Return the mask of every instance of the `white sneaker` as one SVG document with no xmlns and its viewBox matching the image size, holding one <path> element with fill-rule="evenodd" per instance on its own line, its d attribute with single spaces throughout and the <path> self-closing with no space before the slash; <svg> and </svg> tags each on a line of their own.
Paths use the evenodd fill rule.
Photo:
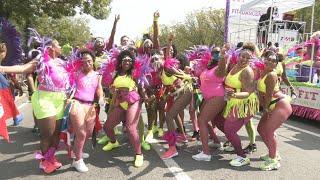
<svg viewBox="0 0 320 180">
<path fill-rule="evenodd" d="M 209 145 L 209 147 L 213 148 L 217 148 L 217 149 L 221 150 L 225 149 L 223 147 L 223 143 L 222 142 L 218 143 L 210 142 Z"/>
<path fill-rule="evenodd" d="M 82 154 L 82 158 L 85 159 L 89 158 L 90 155 L 88 153 L 84 153 L 84 151 Z M 76 159 L 74 152 L 72 152 L 71 157 L 72 159 Z"/>
<path fill-rule="evenodd" d="M 236 158 L 229 162 L 231 163 L 228 163 L 232 166 L 240 167 L 241 166 L 246 165 L 250 163 L 250 159 L 249 158 L 245 158 L 240 156 L 237 156 Z"/>
<path fill-rule="evenodd" d="M 77 161 L 73 160 L 72 164 L 71 166 L 75 168 L 78 172 L 87 172 L 89 170 L 87 166 L 85 164 L 83 160 L 84 159 L 80 159 Z"/>
<path fill-rule="evenodd" d="M 192 156 L 193 159 L 199 161 L 211 161 L 211 155 L 204 154 L 204 153 L 202 150 L 200 153 Z"/>
<path fill-rule="evenodd" d="M 229 152 L 234 152 L 234 147 L 231 145 L 226 147 L 225 146 L 224 151 Z"/>
</svg>

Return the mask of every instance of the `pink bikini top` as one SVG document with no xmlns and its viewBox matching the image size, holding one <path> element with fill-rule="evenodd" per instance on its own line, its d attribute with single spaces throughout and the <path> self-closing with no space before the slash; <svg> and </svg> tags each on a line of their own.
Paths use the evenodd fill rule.
<svg viewBox="0 0 320 180">
<path fill-rule="evenodd" d="M 96 91 L 98 87 L 99 77 L 98 73 L 93 71 L 87 74 L 80 72 L 79 73 L 76 77 L 76 91 L 74 97 L 83 101 L 92 102 L 93 102 L 95 94 Z"/>
<path fill-rule="evenodd" d="M 207 69 L 202 72 L 200 76 L 200 78 L 201 84 L 200 89 L 204 98 L 207 99 L 211 98 L 215 96 L 224 96 L 224 77 L 221 78 L 216 76 L 215 73 L 215 69 L 217 69 L 217 67 L 216 67 L 209 70 Z"/>
</svg>

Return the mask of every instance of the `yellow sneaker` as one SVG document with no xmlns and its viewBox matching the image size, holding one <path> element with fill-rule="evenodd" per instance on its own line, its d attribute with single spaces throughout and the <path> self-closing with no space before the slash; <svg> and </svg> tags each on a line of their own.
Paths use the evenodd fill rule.
<svg viewBox="0 0 320 180">
<path fill-rule="evenodd" d="M 109 143 L 103 147 L 102 150 L 105 151 L 109 151 L 120 146 L 119 145 L 118 141 L 114 142 L 116 143 L 113 143 L 110 141 L 111 142 L 107 142 Z"/>
<path fill-rule="evenodd" d="M 103 136 L 103 137 L 99 139 L 97 143 L 101 145 L 105 144 L 109 141 L 111 140 L 107 137 L 109 136 L 104 135 L 106 136 Z"/>
<path fill-rule="evenodd" d="M 163 128 L 158 128 L 158 137 L 162 137 L 164 134 Z"/>
<path fill-rule="evenodd" d="M 134 166 L 137 167 L 141 167 L 143 164 L 144 158 L 143 160 L 143 155 L 136 155 L 135 157 Z"/>
</svg>

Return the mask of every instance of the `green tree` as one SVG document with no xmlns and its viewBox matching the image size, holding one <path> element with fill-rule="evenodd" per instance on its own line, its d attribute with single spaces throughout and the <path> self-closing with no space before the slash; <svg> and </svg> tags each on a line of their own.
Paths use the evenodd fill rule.
<svg viewBox="0 0 320 180">
<path fill-rule="evenodd" d="M 201 11 L 195 12 L 188 14 L 185 21 L 181 23 L 175 24 L 171 26 L 166 26 L 164 25 L 160 26 L 161 32 L 160 38 L 160 43 L 163 45 L 167 43 L 167 38 L 170 32 L 175 34 L 174 44 L 177 46 L 179 52 L 194 45 L 208 45 L 210 46 L 214 44 L 219 45 L 223 45 L 224 35 L 224 20 L 225 10 L 217 10 L 210 8 L 207 9 L 202 9 Z"/>
<path fill-rule="evenodd" d="M 295 19 L 298 21 L 303 21 L 307 23 L 306 28 L 306 33 L 310 32 L 311 28 L 312 11 L 312 7 L 307 7 L 296 11 Z M 313 32 L 318 31 L 320 30 L 320 0 L 315 0 L 314 23 Z"/>
<path fill-rule="evenodd" d="M 108 17 L 111 11 L 110 4 L 112 0 L 1 0 L 0 7 L 0 16 L 6 17 L 12 21 L 17 25 L 17 29 L 21 32 L 25 43 L 28 38 L 27 27 L 33 27 L 37 28 L 34 23 L 39 18 L 45 16 L 51 17 L 55 19 L 61 18 L 65 16 L 74 16 L 78 11 L 81 15 L 83 13 L 88 14 L 98 19 L 104 19 Z"/>
<path fill-rule="evenodd" d="M 48 36 L 56 39 L 63 45 L 68 43 L 72 46 L 81 46 L 91 38 L 90 28 L 89 28 L 87 19 L 71 17 L 65 17 L 58 19 L 56 19 L 46 16 L 39 18 L 35 21 L 34 22 L 36 29 L 42 36 Z"/>
</svg>

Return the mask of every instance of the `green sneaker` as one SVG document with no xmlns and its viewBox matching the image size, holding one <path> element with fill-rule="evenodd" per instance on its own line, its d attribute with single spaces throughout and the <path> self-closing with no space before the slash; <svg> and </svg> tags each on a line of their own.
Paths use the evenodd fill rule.
<svg viewBox="0 0 320 180">
<path fill-rule="evenodd" d="M 260 156 L 260 159 L 264 161 L 268 161 L 266 160 L 270 159 L 269 155 L 267 154 Z M 276 159 L 278 161 L 282 160 L 281 159 L 281 157 L 277 152 L 275 160 Z"/>
<path fill-rule="evenodd" d="M 153 133 L 157 133 L 159 128 L 157 127 L 159 126 L 153 125 L 152 130 Z"/>
<path fill-rule="evenodd" d="M 141 167 L 143 164 L 144 158 L 143 160 L 143 155 L 136 155 L 135 157 L 134 166 L 137 167 Z"/>
<path fill-rule="evenodd" d="M 280 168 L 280 164 L 278 160 L 269 158 L 268 160 L 263 163 L 260 167 L 261 170 L 266 171 L 276 170 Z"/>
<path fill-rule="evenodd" d="M 164 134 L 163 128 L 158 128 L 158 136 L 159 138 L 163 136 Z"/>
<path fill-rule="evenodd" d="M 104 137 L 103 135 L 103 137 L 99 139 L 97 143 L 101 145 L 105 144 L 109 141 L 110 141 L 109 137 L 105 135 Z"/>
<path fill-rule="evenodd" d="M 103 147 L 102 150 L 105 151 L 109 151 L 115 148 L 119 147 L 119 142 L 117 141 L 114 143 L 113 144 L 110 140 L 110 142 L 108 142 L 108 144 Z"/>
<path fill-rule="evenodd" d="M 150 144 L 146 143 L 148 142 L 142 141 L 141 144 L 142 149 L 146 151 L 149 151 L 151 149 Z"/>
</svg>

